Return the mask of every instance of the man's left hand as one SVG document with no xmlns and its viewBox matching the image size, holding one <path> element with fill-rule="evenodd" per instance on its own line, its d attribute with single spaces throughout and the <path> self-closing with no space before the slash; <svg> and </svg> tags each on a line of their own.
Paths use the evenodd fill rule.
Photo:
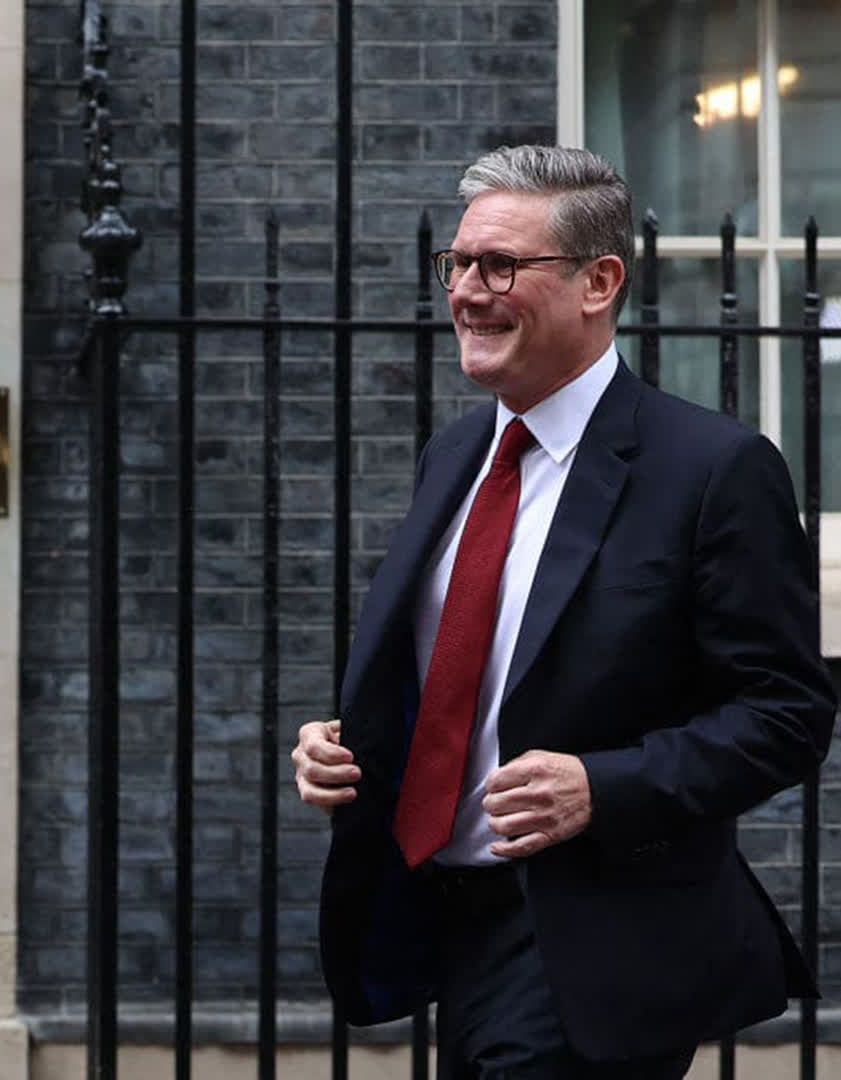
<svg viewBox="0 0 841 1080">
<path fill-rule="evenodd" d="M 580 759 L 571 755 L 539 750 L 531 750 L 510 761 L 489 775 L 483 807 L 488 814 L 491 828 L 503 838 L 490 847 L 494 855 L 508 858 L 530 856 L 553 844 L 565 841 L 583 831 L 590 822 L 592 814 L 591 792 L 586 771 Z"/>
</svg>

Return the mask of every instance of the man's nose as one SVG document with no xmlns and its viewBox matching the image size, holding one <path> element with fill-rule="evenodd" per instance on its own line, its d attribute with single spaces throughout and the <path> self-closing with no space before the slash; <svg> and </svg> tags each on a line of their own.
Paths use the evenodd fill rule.
<svg viewBox="0 0 841 1080">
<path fill-rule="evenodd" d="M 484 281 L 480 272 L 478 260 L 474 259 L 466 269 L 454 281 L 453 295 L 462 298 L 488 297 L 492 295 Z"/>
</svg>

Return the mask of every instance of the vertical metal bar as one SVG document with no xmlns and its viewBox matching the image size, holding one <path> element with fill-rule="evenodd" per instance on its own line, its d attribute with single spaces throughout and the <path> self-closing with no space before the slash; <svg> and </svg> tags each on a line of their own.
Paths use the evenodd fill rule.
<svg viewBox="0 0 841 1080">
<path fill-rule="evenodd" d="M 193 659 L 194 523 L 194 332 L 186 329 L 179 336 L 179 431 L 178 522 L 177 695 L 176 796 L 176 965 L 175 1070 L 176 1080 L 189 1080 L 192 1033 L 191 1009 L 193 977 L 192 959 L 193 853 L 193 752 L 194 732 L 193 713 L 194 691 Z"/>
<path fill-rule="evenodd" d="M 432 387 L 433 335 L 428 324 L 432 318 L 431 271 L 432 231 L 428 213 L 424 209 L 420 218 L 417 233 L 418 277 L 415 336 L 415 461 L 430 438 L 432 429 Z M 429 1080 L 429 1008 L 425 1005 L 415 1011 L 412 1022 L 412 1080 Z"/>
<path fill-rule="evenodd" d="M 432 427 L 432 383 L 433 337 L 430 327 L 422 325 L 432 320 L 431 283 L 431 266 L 432 232 L 428 214 L 425 209 L 421 214 L 417 234 L 418 270 L 418 289 L 416 307 L 415 352 L 415 455 L 416 461 L 431 435 Z"/>
<path fill-rule="evenodd" d="M 728 1036 L 720 1042 L 719 1049 L 719 1080 L 732 1080 L 735 1076 L 735 1040 L 733 1036 Z"/>
<path fill-rule="evenodd" d="M 816 335 L 804 335 L 803 342 L 805 513 L 805 528 L 812 552 L 813 586 L 820 597 L 821 422 L 820 342 Z M 819 824 L 819 773 L 817 769 L 804 780 L 802 814 L 802 946 L 808 966 L 817 973 L 819 960 L 818 932 Z M 817 224 L 811 216 L 805 226 L 805 272 L 803 310 L 803 327 L 816 329 L 819 325 L 820 297 L 817 286 Z M 816 1080 L 816 1000 L 801 999 L 800 1080 Z"/>
<path fill-rule="evenodd" d="M 261 888 L 260 929 L 260 962 L 258 1080 L 275 1080 L 277 971 L 278 765 L 279 634 L 278 588 L 279 572 L 280 438 L 280 333 L 277 326 L 266 325 L 263 338 L 264 378 L 263 637 Z M 264 316 L 267 320 L 279 319 L 278 289 L 278 221 L 272 211 L 266 220 L 266 272 Z"/>
<path fill-rule="evenodd" d="M 115 1080 L 117 1071 L 118 903 L 119 689 L 119 327 L 114 317 L 101 322 L 93 360 L 90 477 L 91 575 L 90 588 L 88 871 L 88 959 L 87 982 L 88 1028 L 87 1080 Z"/>
<path fill-rule="evenodd" d="M 725 217 L 721 227 L 721 248 L 722 292 L 720 302 L 720 322 L 722 327 L 732 326 L 738 320 L 735 269 L 735 224 L 729 212 Z M 736 335 L 723 332 L 720 338 L 720 409 L 731 416 L 738 416 L 738 339 Z M 735 1041 L 733 1035 L 721 1040 L 719 1051 L 719 1080 L 735 1080 Z"/>
<path fill-rule="evenodd" d="M 654 327 L 659 324 L 659 272 L 657 251 L 658 219 L 653 209 L 649 208 L 644 215 L 642 227 L 643 233 L 643 252 L 641 318 L 643 325 Z M 641 371 L 644 381 L 653 386 L 659 386 L 659 352 L 660 334 L 655 330 L 643 332 L 641 348 Z"/>
<path fill-rule="evenodd" d="M 423 1006 L 415 1011 L 412 1022 L 412 1059 L 411 1070 L 412 1080 L 428 1080 L 429 1074 L 429 1015 L 427 1006 Z"/>
<path fill-rule="evenodd" d="M 351 465 L 351 330 L 345 326 L 336 330 L 334 341 L 334 435 L 335 439 L 334 564 L 333 712 L 338 716 L 342 681 L 348 656 L 351 612 L 350 583 Z M 336 73 L 337 119 L 334 306 L 336 319 L 350 319 L 352 304 L 351 255 L 352 251 L 353 62 L 353 0 L 342 0 L 337 10 L 337 54 Z M 346 1080 L 348 1072 L 348 1044 L 346 1023 L 339 1010 L 334 1010 L 332 1048 L 332 1080 Z"/>
<path fill-rule="evenodd" d="M 194 575 L 194 543 L 195 335 L 191 328 L 179 334 L 179 370 L 178 587 L 177 635 L 176 860 L 176 978 L 175 1001 L 175 1080 L 189 1080 L 191 1072 L 193 964 L 192 952 L 193 858 L 194 631 L 193 612 Z M 181 0 L 180 169 L 180 244 L 179 255 L 180 315 L 190 318 L 195 314 L 195 192 L 196 131 L 195 126 L 197 13 L 195 0 Z"/>
<path fill-rule="evenodd" d="M 194 315 L 195 257 L 196 152 L 196 106 L 197 48 L 197 0 L 181 0 L 180 83 L 180 145 L 179 166 L 180 188 L 180 310 L 182 315 Z"/>
<path fill-rule="evenodd" d="M 721 242 L 722 293 L 720 303 L 720 324 L 724 328 L 735 324 L 738 319 L 735 268 L 735 224 L 729 212 L 725 217 L 720 230 Z M 739 394 L 739 352 L 738 335 L 722 332 L 720 339 L 720 409 L 731 416 L 738 416 Z"/>
</svg>

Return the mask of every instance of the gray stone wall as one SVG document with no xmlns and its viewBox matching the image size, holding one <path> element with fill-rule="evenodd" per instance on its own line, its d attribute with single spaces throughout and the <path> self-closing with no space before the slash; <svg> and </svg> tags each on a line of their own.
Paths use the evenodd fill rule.
<svg viewBox="0 0 841 1080">
<path fill-rule="evenodd" d="M 74 360 L 82 332 L 86 264 L 75 239 L 85 222 L 78 208 L 83 156 L 78 107 L 78 0 L 28 0 L 25 403 L 20 1002 L 26 1010 L 58 1010 L 81 1002 L 85 961 L 87 646 L 88 381 Z M 412 317 L 415 300 L 415 231 L 421 209 L 428 209 L 436 238 L 445 244 L 457 222 L 456 182 L 465 164 L 482 150 L 506 142 L 554 140 L 556 2 L 373 2 L 355 4 L 354 309 L 367 316 Z M 197 377 L 196 744 L 196 989 L 198 998 L 240 1001 L 253 997 L 257 974 L 260 728 L 262 383 L 259 334 L 200 334 Z M 270 206 L 280 218 L 281 306 L 286 314 L 332 314 L 336 4 L 253 0 L 248 6 L 201 0 L 198 115 L 198 303 L 201 314 L 260 314 L 263 304 L 263 221 Z M 121 648 L 122 652 L 120 981 L 124 999 L 161 1003 L 173 982 L 176 536 L 175 501 L 177 378 L 172 337 L 137 333 L 125 346 L 122 367 Z M 300 1000 L 322 996 L 316 941 L 316 901 L 327 834 L 321 816 L 297 803 L 287 756 L 301 721 L 329 714 L 331 695 L 333 405 L 331 340 L 325 333 L 289 333 L 283 340 L 281 637 L 280 986 L 282 995 Z M 123 165 L 126 216 L 144 231 L 145 245 L 132 264 L 127 304 L 133 313 L 173 314 L 177 307 L 178 147 L 178 5 L 151 0 L 111 2 L 111 76 L 116 158 Z M 413 457 L 413 369 L 411 337 L 365 333 L 354 342 L 352 583 L 359 598 L 410 495 Z M 436 424 L 456 414 L 472 399 L 452 360 L 450 335 L 437 336 Z"/>
</svg>

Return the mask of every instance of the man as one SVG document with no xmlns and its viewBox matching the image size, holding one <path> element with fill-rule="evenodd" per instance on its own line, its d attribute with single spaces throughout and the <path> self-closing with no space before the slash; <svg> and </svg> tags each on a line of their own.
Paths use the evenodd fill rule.
<svg viewBox="0 0 841 1080">
<path fill-rule="evenodd" d="M 369 591 L 346 674 L 340 720 L 305 724 L 293 755 L 301 798 L 333 813 L 334 836 L 323 883 L 322 944 L 327 983 L 351 1023 L 378 1023 L 436 999 L 441 1080 L 672 1080 L 685 1074 L 698 1043 L 783 1011 L 789 995 L 814 995 L 814 985 L 783 923 L 735 848 L 735 816 L 814 770 L 828 748 L 835 702 L 819 653 L 815 594 L 810 587 L 810 559 L 785 466 L 770 442 L 733 421 L 642 385 L 618 358 L 612 336 L 633 272 L 633 234 L 629 190 L 608 163 L 587 151 L 525 146 L 491 152 L 466 171 L 460 190 L 468 205 L 450 249 L 435 256 L 439 279 L 447 291 L 465 375 L 497 396 L 432 438 L 421 459 L 414 502 Z"/>
</svg>

